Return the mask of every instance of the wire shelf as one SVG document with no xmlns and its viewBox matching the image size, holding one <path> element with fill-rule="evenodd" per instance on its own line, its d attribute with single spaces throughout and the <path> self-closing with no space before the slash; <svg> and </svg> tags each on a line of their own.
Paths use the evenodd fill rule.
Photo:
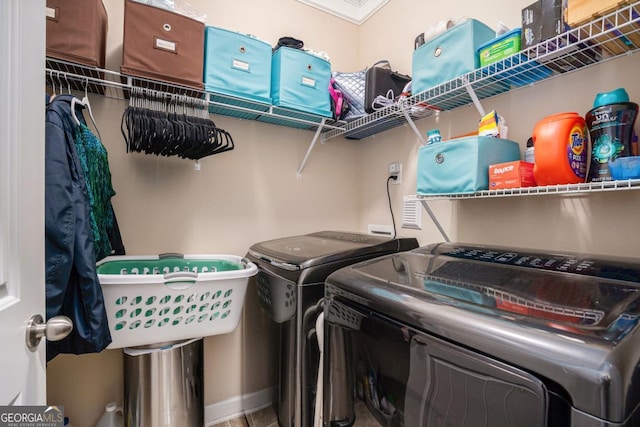
<svg viewBox="0 0 640 427">
<path fill-rule="evenodd" d="M 410 115 L 412 120 L 429 117 L 441 111 L 450 110 L 473 103 L 469 90 L 474 91 L 478 99 L 483 99 L 532 85 L 539 82 L 622 56 L 631 54 L 640 48 L 640 2 L 633 2 L 614 11 L 520 52 L 503 60 L 468 73 L 408 98 L 399 105 L 392 105 L 338 128 L 328 130 L 323 136 L 325 140 L 340 136 L 358 139 L 407 124 L 406 116 L 400 114 L 403 109 L 421 114 Z"/>
<path fill-rule="evenodd" d="M 618 180 L 572 184 L 568 184 L 544 186 L 524 187 L 495 190 L 486 190 L 472 193 L 432 194 L 419 194 L 415 197 L 420 200 L 458 199 L 493 198 L 517 196 L 556 195 L 566 195 L 612 191 L 631 190 L 640 190 L 640 179 L 631 179 L 627 180 Z"/>
<path fill-rule="evenodd" d="M 154 80 L 134 76 L 124 75 L 114 71 L 86 66 L 49 57 L 46 60 L 46 83 L 59 93 L 68 92 L 74 90 L 97 94 L 110 98 L 124 100 L 129 98 L 129 92 L 134 88 L 142 88 L 200 100 L 205 99 L 209 103 L 209 113 L 253 120 L 257 120 L 283 126 L 315 131 L 322 124 L 322 130 L 333 130 L 344 126 L 345 122 L 336 121 L 319 116 L 307 113 L 274 106 L 267 103 L 207 91 L 200 89 Z"/>
<path fill-rule="evenodd" d="M 127 99 L 129 90 L 133 87 L 141 87 L 195 98 L 208 100 L 210 113 L 265 122 L 278 125 L 316 131 L 321 128 L 323 142 L 339 136 L 351 139 L 361 139 L 425 118 L 472 103 L 471 92 L 480 100 L 521 88 L 602 62 L 635 52 L 640 48 L 640 1 L 637 1 L 534 46 L 496 63 L 478 69 L 351 122 L 335 121 L 311 114 L 277 107 L 264 103 L 159 81 L 124 75 L 113 71 L 80 65 L 52 58 L 46 58 L 46 83 L 62 91 L 78 90 L 100 94 L 109 98 Z"/>
</svg>

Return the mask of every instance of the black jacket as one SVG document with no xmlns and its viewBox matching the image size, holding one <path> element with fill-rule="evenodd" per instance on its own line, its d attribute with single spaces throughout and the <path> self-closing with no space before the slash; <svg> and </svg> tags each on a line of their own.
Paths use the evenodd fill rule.
<svg viewBox="0 0 640 427">
<path fill-rule="evenodd" d="M 71 95 L 58 95 L 48 103 L 46 111 L 45 166 L 45 229 L 46 233 L 45 248 L 46 272 L 46 319 L 59 315 L 68 316 L 74 322 L 73 330 L 69 336 L 58 342 L 47 342 L 47 362 L 60 353 L 80 354 L 101 351 L 111 343 L 111 339 L 101 286 L 98 281 L 92 231 L 89 220 L 89 202 L 81 167 L 74 143 L 76 123 L 71 115 Z M 77 117 L 83 121 L 82 114 L 78 110 Z"/>
</svg>

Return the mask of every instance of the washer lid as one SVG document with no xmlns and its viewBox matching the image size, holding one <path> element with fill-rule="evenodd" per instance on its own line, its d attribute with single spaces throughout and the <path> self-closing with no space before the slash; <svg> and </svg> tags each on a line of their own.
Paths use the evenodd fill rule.
<svg viewBox="0 0 640 427">
<path fill-rule="evenodd" d="M 603 258 L 579 254 L 557 253 L 537 253 L 525 249 L 493 247 L 451 243 L 435 245 L 355 264 L 329 276 L 327 283 L 355 293 L 401 318 L 414 319 L 418 312 L 427 317 L 433 316 L 433 304 L 458 310 L 458 316 L 518 317 L 518 323 L 549 331 L 560 331 L 615 345 L 640 322 L 640 260 Z M 410 307 L 417 312 L 411 315 L 403 303 L 408 295 L 425 303 Z"/>
<path fill-rule="evenodd" d="M 396 239 L 385 237 L 381 237 L 364 234 L 334 231 L 322 231 L 309 234 L 276 239 L 254 244 L 249 250 L 249 254 L 280 268 L 288 270 L 299 270 L 313 266 L 334 262 L 334 261 L 388 254 L 417 247 L 417 241 L 413 239 Z"/>
</svg>

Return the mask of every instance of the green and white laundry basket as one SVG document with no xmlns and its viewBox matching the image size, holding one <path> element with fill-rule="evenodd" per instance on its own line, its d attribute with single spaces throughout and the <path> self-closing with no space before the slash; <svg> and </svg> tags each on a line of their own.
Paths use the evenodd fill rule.
<svg viewBox="0 0 640 427">
<path fill-rule="evenodd" d="M 108 348 L 123 348 L 228 333 L 237 327 L 241 315 L 249 277 L 257 274 L 257 266 L 245 258 L 231 255 L 195 255 L 166 254 L 153 256 L 113 256 L 105 258 L 97 264 L 98 277 L 102 288 L 112 339 Z"/>
</svg>

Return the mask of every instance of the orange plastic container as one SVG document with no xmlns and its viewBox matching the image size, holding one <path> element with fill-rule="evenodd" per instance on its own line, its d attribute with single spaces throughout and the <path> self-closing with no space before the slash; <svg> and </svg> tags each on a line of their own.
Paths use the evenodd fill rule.
<svg viewBox="0 0 640 427">
<path fill-rule="evenodd" d="M 577 183 L 586 182 L 590 159 L 590 146 L 588 129 L 584 118 L 575 112 L 565 112 L 546 117 L 535 125 L 532 137 L 535 149 L 534 177 L 538 186 Z"/>
</svg>

